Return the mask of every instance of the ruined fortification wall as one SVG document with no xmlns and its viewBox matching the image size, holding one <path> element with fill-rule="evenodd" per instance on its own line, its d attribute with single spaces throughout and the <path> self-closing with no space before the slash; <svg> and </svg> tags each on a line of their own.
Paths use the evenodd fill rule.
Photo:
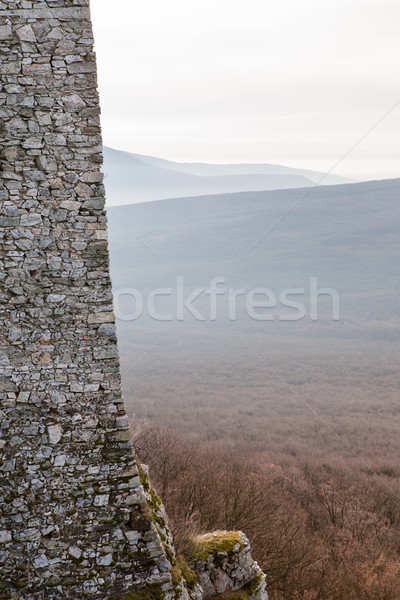
<svg viewBox="0 0 400 600">
<path fill-rule="evenodd" d="M 141 582 L 159 582 L 165 591 L 171 588 L 170 567 L 141 489 L 120 391 L 121 386 L 108 263 L 107 230 L 101 169 L 102 151 L 95 60 L 88 0 L 0 0 L 0 154 L 1 164 L 0 193 L 0 598 L 108 598 Z"/>
<path fill-rule="evenodd" d="M 90 598 L 107 599 L 199 600 L 213 594 L 241 591 L 242 600 L 267 600 L 264 575 L 250 557 L 247 539 L 240 533 L 220 532 L 198 539 L 194 565 L 204 589 L 196 582 L 196 575 L 176 557 L 163 506 L 151 488 L 145 470 L 136 465 L 128 429 L 128 422 L 121 396 L 121 384 L 109 272 L 106 220 L 101 170 L 102 151 L 95 63 L 88 0 L 0 0 L 0 599 L 39 600 Z M 138 589 L 146 585 L 146 593 L 125 596 L 124 592 Z"/>
</svg>

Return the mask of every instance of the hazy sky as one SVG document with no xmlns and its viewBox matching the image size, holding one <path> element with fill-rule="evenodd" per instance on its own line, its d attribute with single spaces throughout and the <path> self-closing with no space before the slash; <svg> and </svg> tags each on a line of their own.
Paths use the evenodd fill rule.
<svg viewBox="0 0 400 600">
<path fill-rule="evenodd" d="M 92 14 L 97 49 L 104 143 L 114 148 L 181 161 L 234 162 L 272 162 L 327 171 L 400 99 L 400 2 L 396 0 L 162 0 L 92 0 Z M 333 172 L 364 179 L 400 177 L 400 103 L 357 147 Z"/>
</svg>

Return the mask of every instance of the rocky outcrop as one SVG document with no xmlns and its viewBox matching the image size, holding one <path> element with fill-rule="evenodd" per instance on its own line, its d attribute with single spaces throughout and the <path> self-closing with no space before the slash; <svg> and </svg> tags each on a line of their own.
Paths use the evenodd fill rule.
<svg viewBox="0 0 400 600">
<path fill-rule="evenodd" d="M 173 539 L 164 506 L 151 484 L 146 465 L 139 465 L 140 478 L 144 493 L 147 502 L 139 511 L 135 510 L 131 515 L 147 528 L 149 522 L 153 523 L 162 542 L 166 558 L 163 568 L 171 571 L 171 583 L 161 589 L 160 586 L 149 581 L 145 587 L 130 594 L 116 596 L 113 600 L 161 600 L 162 596 L 170 597 L 172 592 L 174 600 L 244 600 L 268 600 L 266 589 L 265 575 L 251 555 L 250 544 L 245 534 L 239 531 L 217 531 L 199 536 L 190 542 L 191 550 L 186 559 L 176 554 Z"/>
<path fill-rule="evenodd" d="M 193 559 L 191 565 L 197 577 L 198 583 L 202 587 L 203 598 L 210 598 L 219 596 L 236 600 L 269 600 L 266 591 L 265 575 L 251 556 L 249 540 L 242 532 L 217 531 L 197 537 L 194 541 Z"/>
</svg>

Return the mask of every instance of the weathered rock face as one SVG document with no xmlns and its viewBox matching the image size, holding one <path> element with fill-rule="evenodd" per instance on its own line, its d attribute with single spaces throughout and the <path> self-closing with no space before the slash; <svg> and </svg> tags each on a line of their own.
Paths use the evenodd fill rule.
<svg viewBox="0 0 400 600">
<path fill-rule="evenodd" d="M 203 598 L 221 596 L 227 599 L 231 598 L 237 600 L 268 600 L 266 589 L 265 576 L 257 563 L 251 557 L 249 540 L 242 532 L 216 531 L 196 538 L 192 566 L 202 590 Z"/>
<path fill-rule="evenodd" d="M 158 590 L 172 596 L 171 566 L 139 480 L 120 389 L 120 376 L 108 264 L 107 231 L 101 168 L 102 160 L 96 70 L 88 0 L 0 0 L 0 161 L 0 503 L 0 598 L 40 599 L 89 597 L 106 599 L 144 583 L 158 585 Z"/>
</svg>

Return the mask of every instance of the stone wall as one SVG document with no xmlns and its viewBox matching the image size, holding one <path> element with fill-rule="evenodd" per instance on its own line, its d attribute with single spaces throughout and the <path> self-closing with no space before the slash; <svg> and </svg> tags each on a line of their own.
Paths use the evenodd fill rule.
<svg viewBox="0 0 400 600">
<path fill-rule="evenodd" d="M 107 231 L 101 168 L 102 152 L 95 60 L 88 0 L 0 0 L 0 161 L 0 421 L 0 598 L 44 599 L 61 598 L 109 598 L 144 583 L 157 585 L 167 596 L 172 595 L 171 566 L 141 488 L 121 395 L 121 385 L 108 264 Z"/>
<path fill-rule="evenodd" d="M 88 0 L 0 0 L 0 461 L 0 600 L 44 600 L 87 598 L 125 600 L 201 600 L 218 593 L 228 600 L 231 592 L 241 589 L 240 600 L 266 600 L 265 577 L 250 557 L 247 539 L 240 533 L 221 532 L 197 540 L 198 555 L 193 563 L 199 579 L 181 557 L 176 557 L 165 511 L 141 466 L 136 463 L 121 394 L 121 383 L 110 279 L 102 166 L 102 150 L 95 62 Z"/>
</svg>

